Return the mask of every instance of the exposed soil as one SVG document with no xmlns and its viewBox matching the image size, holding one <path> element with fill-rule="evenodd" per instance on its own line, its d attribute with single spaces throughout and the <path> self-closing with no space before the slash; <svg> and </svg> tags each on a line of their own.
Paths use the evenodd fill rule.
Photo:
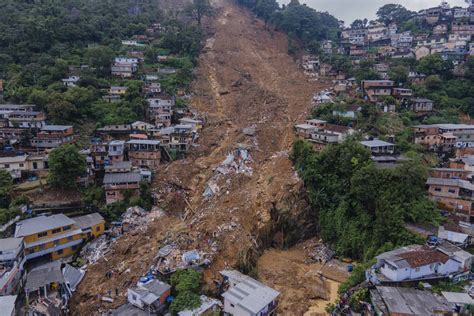
<svg viewBox="0 0 474 316">
<path fill-rule="evenodd" d="M 235 5 L 229 0 L 221 0 L 214 4 L 217 9 L 217 15 L 206 22 L 207 39 L 196 74 L 197 78 L 192 89 L 195 95 L 192 104 L 193 108 L 207 117 L 207 123 L 200 135 L 200 142 L 188 159 L 171 163 L 156 176 L 154 188 L 161 198 L 161 205 L 169 215 L 151 224 L 146 232 L 133 236 L 125 236 L 116 241 L 113 253 L 89 268 L 88 273 L 76 292 L 72 305 L 73 313 L 79 315 L 90 315 L 117 305 L 126 300 L 126 289 L 137 281 L 153 263 L 159 242 L 166 234 L 176 235 L 181 233 L 181 238 L 187 238 L 186 248 L 215 253 L 210 267 L 204 274 L 205 282 L 210 289 L 220 270 L 226 266 L 250 266 L 255 263 L 261 249 L 265 246 L 281 244 L 286 237 L 283 232 L 275 234 L 275 217 L 283 211 L 298 219 L 308 208 L 300 182 L 287 155 L 295 138 L 293 128 L 295 123 L 309 117 L 311 95 L 328 87 L 320 83 L 310 82 L 287 52 L 288 44 L 284 34 L 267 30 L 264 25 L 246 10 Z M 231 173 L 220 177 L 217 184 L 221 190 L 207 200 L 203 195 L 206 185 L 215 175 L 215 170 L 224 160 L 227 154 L 238 147 L 249 148 L 252 161 L 249 165 L 254 171 L 250 174 Z M 325 285 L 316 276 L 303 274 L 300 278 L 309 277 L 316 282 L 309 289 L 312 297 L 328 298 Z M 234 224 L 216 239 L 217 246 L 212 250 L 207 242 L 223 225 Z M 120 294 L 113 304 L 100 302 L 100 297 L 117 288 Z M 293 251 L 280 253 L 273 261 L 284 270 L 287 258 L 292 256 Z M 278 279 L 268 278 L 267 269 L 257 271 L 263 281 L 278 288 Z M 105 279 L 105 272 L 111 269 L 121 271 L 131 270 L 110 279 Z M 295 305 L 284 292 L 282 300 L 283 311 Z M 246 136 L 241 130 L 255 126 L 255 136 Z M 307 223 L 303 221 L 297 229 L 305 232 Z"/>
</svg>

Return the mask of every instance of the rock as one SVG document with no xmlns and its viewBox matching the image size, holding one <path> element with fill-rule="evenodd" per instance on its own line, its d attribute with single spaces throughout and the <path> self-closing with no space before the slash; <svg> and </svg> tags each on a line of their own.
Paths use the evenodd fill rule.
<svg viewBox="0 0 474 316">
<path fill-rule="evenodd" d="M 247 136 L 255 136 L 256 132 L 256 128 L 254 127 L 248 127 L 243 129 L 243 133 Z"/>
</svg>

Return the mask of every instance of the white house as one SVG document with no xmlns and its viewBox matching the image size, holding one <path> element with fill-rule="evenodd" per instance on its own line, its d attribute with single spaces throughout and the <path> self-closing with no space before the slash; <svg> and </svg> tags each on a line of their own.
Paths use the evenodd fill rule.
<svg viewBox="0 0 474 316">
<path fill-rule="evenodd" d="M 63 81 L 64 86 L 71 87 L 75 87 L 77 83 L 80 79 L 80 77 L 78 76 L 71 76 L 69 77 L 61 80 Z"/>
<path fill-rule="evenodd" d="M 221 274 L 228 285 L 227 291 L 222 294 L 224 301 L 224 313 L 236 316 L 245 316 L 276 315 L 276 311 L 278 303 L 277 299 L 280 294 L 279 292 L 235 270 L 224 270 L 220 272 Z"/>
<path fill-rule="evenodd" d="M 372 154 L 393 154 L 395 150 L 395 145 L 391 143 L 376 139 L 372 140 L 364 141 L 359 142 L 364 146 L 371 150 Z"/>
<path fill-rule="evenodd" d="M 139 282 L 135 288 L 128 289 L 127 296 L 129 303 L 142 309 L 150 311 L 156 311 L 161 310 L 164 305 L 166 299 L 170 294 L 171 286 L 168 284 L 158 280 L 154 279 L 145 283 Z"/>
<path fill-rule="evenodd" d="M 464 267 L 463 259 L 456 255 L 452 252 L 444 251 L 440 248 L 430 248 L 426 246 L 418 245 L 411 245 L 383 253 L 376 257 L 377 263 L 370 269 L 366 271 L 366 278 L 374 284 L 378 284 L 384 281 L 389 282 L 398 282 L 412 280 L 420 280 L 434 278 L 445 277 L 463 271 Z"/>
<path fill-rule="evenodd" d="M 5 295 L 16 294 L 20 288 L 21 282 L 24 281 L 24 262 L 25 264 L 24 245 L 23 238 L 5 238 L 0 240 L 0 264 L 2 268 L 0 272 L 0 295 Z"/>
</svg>

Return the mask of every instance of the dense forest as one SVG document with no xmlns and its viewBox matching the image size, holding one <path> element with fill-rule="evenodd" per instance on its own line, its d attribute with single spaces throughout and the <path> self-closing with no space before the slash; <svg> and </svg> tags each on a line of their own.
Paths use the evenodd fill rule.
<svg viewBox="0 0 474 316">
<path fill-rule="evenodd" d="M 332 245 L 339 255 L 351 257 L 360 260 L 368 260 L 383 250 L 415 242 L 416 238 L 404 228 L 405 223 L 436 223 L 439 219 L 434 203 L 428 199 L 425 187 L 427 170 L 416 156 L 393 170 L 376 168 L 370 157 L 370 152 L 355 140 L 349 140 L 342 144 L 328 147 L 320 153 L 314 152 L 309 143 L 299 140 L 294 145 L 292 158 L 305 184 L 315 216 L 318 219 L 322 238 Z"/>
<path fill-rule="evenodd" d="M 8 102 L 30 103 L 37 105 L 39 110 L 46 110 L 51 123 L 70 123 L 95 122 L 99 125 L 125 123 L 129 123 L 140 118 L 143 114 L 145 102 L 140 93 L 142 82 L 133 80 L 126 82 L 110 77 L 110 66 L 115 56 L 126 56 L 128 49 L 121 45 L 121 41 L 145 34 L 152 24 L 159 23 L 159 34 L 152 37 L 150 44 L 143 48 L 133 48 L 133 50 L 142 50 L 145 56 L 145 63 L 138 73 L 154 71 L 161 66 L 177 67 L 178 72 L 163 79 L 162 85 L 166 92 L 174 93 L 177 88 L 186 86 L 192 79 L 192 69 L 199 51 L 201 36 L 199 27 L 193 23 L 186 23 L 172 15 L 165 17 L 158 7 L 158 1 L 150 0 L 131 1 L 127 0 L 105 1 L 83 0 L 68 0 L 60 2 L 43 1 L 39 2 L 6 0 L 0 12 L 0 78 L 6 81 L 4 96 Z M 123 101 L 118 103 L 107 103 L 100 98 L 111 85 L 127 85 L 129 89 Z M 60 80 L 71 75 L 71 66 L 78 68 L 83 65 L 88 67 L 81 69 L 80 80 L 77 87 L 66 89 Z M 157 60 L 157 55 L 171 55 L 175 56 L 160 64 Z"/>
<path fill-rule="evenodd" d="M 304 4 L 300 4 L 298 0 L 291 0 L 289 4 L 280 7 L 276 0 L 239 0 L 239 3 L 250 8 L 268 24 L 270 24 L 278 30 L 286 32 L 289 36 L 289 49 L 290 53 L 294 53 L 300 47 L 294 43 L 295 40 L 306 49 L 312 53 L 320 53 L 320 42 L 323 40 L 337 40 L 339 29 L 339 21 L 333 16 L 325 12 L 319 12 L 309 7 Z"/>
</svg>

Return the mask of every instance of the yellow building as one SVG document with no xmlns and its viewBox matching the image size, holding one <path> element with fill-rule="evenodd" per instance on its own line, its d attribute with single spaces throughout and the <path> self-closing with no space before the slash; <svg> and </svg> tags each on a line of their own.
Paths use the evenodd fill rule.
<svg viewBox="0 0 474 316">
<path fill-rule="evenodd" d="M 103 217 L 98 213 L 94 213 L 86 215 L 72 218 L 78 226 L 82 230 L 84 239 L 88 239 L 92 237 L 97 238 L 105 232 L 105 221 Z"/>
<path fill-rule="evenodd" d="M 57 215 L 46 216 L 42 215 L 37 217 L 24 220 L 17 223 L 15 233 L 15 237 L 19 238 L 23 236 L 25 245 L 25 256 L 27 260 L 45 256 L 49 256 L 50 259 L 54 260 L 73 255 L 79 248 L 81 243 L 89 237 L 93 235 L 95 237 L 101 235 L 104 231 L 104 220 L 99 214 L 92 214 L 88 223 L 95 223 L 89 227 L 87 223 L 87 215 L 78 218 L 78 222 L 74 219 L 68 217 L 63 214 L 55 214 Z M 102 222 L 98 223 L 99 216 Z"/>
</svg>

